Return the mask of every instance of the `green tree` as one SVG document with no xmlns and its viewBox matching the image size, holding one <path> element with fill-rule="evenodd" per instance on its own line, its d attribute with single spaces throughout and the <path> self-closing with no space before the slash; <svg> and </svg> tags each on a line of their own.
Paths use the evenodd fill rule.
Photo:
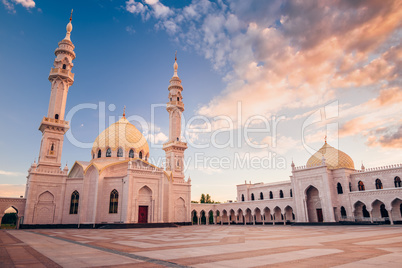
<svg viewBox="0 0 402 268">
<path fill-rule="evenodd" d="M 205 203 L 206 199 L 205 194 L 202 194 L 200 199 L 200 203 Z"/>
<path fill-rule="evenodd" d="M 210 198 L 212 197 L 208 194 L 205 195 L 204 192 L 201 196 L 200 201 L 200 203 L 206 203 L 211 204 L 216 203 Z"/>
</svg>

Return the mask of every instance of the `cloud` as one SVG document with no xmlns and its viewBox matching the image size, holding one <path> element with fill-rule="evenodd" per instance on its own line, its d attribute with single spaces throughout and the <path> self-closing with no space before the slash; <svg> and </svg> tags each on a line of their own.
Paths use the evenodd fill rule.
<svg viewBox="0 0 402 268">
<path fill-rule="evenodd" d="M 163 132 L 159 132 L 155 134 L 150 134 L 146 135 L 148 136 L 147 140 L 151 142 L 151 144 L 161 144 L 167 141 L 168 139 L 168 138 Z"/>
<path fill-rule="evenodd" d="M 368 137 L 367 145 L 371 147 L 376 146 L 387 148 L 401 149 L 402 147 L 402 125 L 400 125 L 395 132 L 394 130 L 393 132 L 393 128 L 383 128 L 378 130 L 380 131 L 372 132 Z"/>
<path fill-rule="evenodd" d="M 0 196 L 3 197 L 19 197 L 24 195 L 25 191 L 25 185 L 23 184 L 0 184 Z"/>
<path fill-rule="evenodd" d="M 134 34 L 136 32 L 134 28 L 131 26 L 126 26 L 126 29 L 125 30 L 130 34 Z"/>
<path fill-rule="evenodd" d="M 151 16 L 151 15 L 158 19 L 165 18 L 173 14 L 173 11 L 168 7 L 159 2 L 159 0 L 144 0 L 143 3 L 135 1 L 136 0 L 128 0 L 130 1 L 126 1 L 126 10 L 131 13 L 136 14 L 141 14 L 144 20 L 148 20 Z"/>
<path fill-rule="evenodd" d="M 340 112 L 343 123 L 341 131 L 342 136 L 357 135 L 365 128 L 388 127 L 382 123 L 392 124 L 387 118 L 401 109 L 394 106 L 401 99 L 402 67 L 402 46 L 400 42 L 402 27 L 402 1 L 393 1 L 386 5 L 377 0 L 357 1 L 340 0 L 335 2 L 330 0 L 314 1 L 262 1 L 254 0 L 246 1 L 234 0 L 226 4 L 221 1 L 194 1 L 182 8 L 164 8 L 167 12 L 157 13 L 154 6 L 161 4 L 158 0 L 143 2 L 149 16 L 157 20 L 155 29 L 164 30 L 185 49 L 193 49 L 209 60 L 216 71 L 222 74 L 227 85 L 220 93 L 198 109 L 197 113 L 211 118 L 215 116 L 224 115 L 231 117 L 235 123 L 237 116 L 237 103 L 241 102 L 244 120 L 256 114 L 264 116 L 292 113 L 294 121 L 306 115 L 306 110 L 322 106 L 335 99 L 346 98 L 340 101 L 341 105 L 347 101 L 354 104 Z M 349 99 L 343 96 L 349 91 L 357 89 L 363 94 L 353 96 Z M 378 96 L 367 101 L 367 96 Z M 359 118 L 352 121 L 351 116 Z"/>
<path fill-rule="evenodd" d="M 35 2 L 32 0 L 2 0 L 2 2 L 7 10 L 12 13 L 16 13 L 14 5 L 15 2 L 15 4 L 19 4 L 21 5 L 27 9 L 34 8 L 35 6 Z"/>
<path fill-rule="evenodd" d="M 15 172 L 0 170 L 0 175 L 11 176 L 23 176 L 26 174 L 19 172 Z"/>
</svg>

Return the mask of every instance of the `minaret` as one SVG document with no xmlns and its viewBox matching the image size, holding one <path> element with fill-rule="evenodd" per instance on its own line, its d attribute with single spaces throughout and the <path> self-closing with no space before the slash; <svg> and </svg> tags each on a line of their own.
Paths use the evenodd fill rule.
<svg viewBox="0 0 402 268">
<path fill-rule="evenodd" d="M 72 61 L 75 59 L 74 46 L 70 39 L 72 28 L 72 10 L 71 12 L 70 20 L 66 28 L 67 33 L 64 39 L 58 43 L 58 48 L 56 48 L 55 53 L 56 57 L 54 61 L 54 68 L 51 68 L 50 73 L 48 78 L 51 83 L 51 91 L 48 112 L 47 116 L 44 117 L 40 125 L 39 129 L 42 133 L 42 137 L 38 163 L 38 168 L 47 167 L 51 169 L 55 168 L 60 169 L 61 165 L 61 158 L 64 135 L 69 128 L 69 122 L 64 120 L 67 96 L 69 88 L 74 82 L 74 74 L 71 72 L 73 65 Z"/>
<path fill-rule="evenodd" d="M 181 116 L 184 110 L 184 105 L 182 101 L 182 94 L 183 88 L 181 84 L 181 81 L 177 74 L 178 65 L 177 62 L 177 55 L 175 55 L 174 72 L 173 76 L 170 80 L 170 84 L 168 88 L 169 92 L 169 101 L 167 104 L 167 110 L 169 114 L 169 140 L 162 146 L 166 154 L 166 169 L 173 172 L 173 178 L 183 180 L 184 178 L 184 152 L 187 148 L 187 144 L 181 141 Z"/>
</svg>

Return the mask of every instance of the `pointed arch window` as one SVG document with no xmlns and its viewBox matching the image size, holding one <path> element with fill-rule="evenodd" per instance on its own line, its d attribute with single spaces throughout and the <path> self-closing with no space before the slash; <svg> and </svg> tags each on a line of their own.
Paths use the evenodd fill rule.
<svg viewBox="0 0 402 268">
<path fill-rule="evenodd" d="M 343 191 L 341 183 L 338 182 L 337 185 L 337 193 L 339 194 L 343 194 Z"/>
<path fill-rule="evenodd" d="M 118 148 L 117 155 L 117 157 L 123 157 L 123 149 L 122 148 Z"/>
<path fill-rule="evenodd" d="M 106 152 L 106 157 L 111 157 L 111 150 L 109 147 Z"/>
<path fill-rule="evenodd" d="M 96 157 L 101 158 L 101 150 L 99 148 L 98 152 L 98 156 Z"/>
<path fill-rule="evenodd" d="M 58 120 L 59 118 L 59 114 L 55 114 L 55 119 Z"/>
<path fill-rule="evenodd" d="M 280 194 L 279 192 L 280 198 L 284 198 L 284 195 L 282 190 L 280 190 Z"/>
<path fill-rule="evenodd" d="M 270 199 L 273 199 L 273 195 L 272 191 L 270 191 L 269 196 Z"/>
<path fill-rule="evenodd" d="M 62 69 L 66 69 L 66 64 L 63 64 Z"/>
<path fill-rule="evenodd" d="M 262 192 L 260 192 L 260 200 L 263 200 L 264 198 L 264 196 Z"/>
<path fill-rule="evenodd" d="M 118 202 L 119 194 L 117 190 L 115 189 L 111 191 L 110 198 L 109 213 L 114 214 L 118 212 Z"/>
<path fill-rule="evenodd" d="M 350 181 L 349 184 L 349 191 L 352 192 L 352 185 Z"/>
<path fill-rule="evenodd" d="M 70 211 L 69 214 L 78 214 L 79 197 L 79 192 L 75 190 L 72 194 L 71 197 L 70 207 Z"/>
<path fill-rule="evenodd" d="M 358 182 L 358 187 L 359 191 L 365 191 L 365 187 L 363 182 L 361 181 Z"/>
<path fill-rule="evenodd" d="M 290 197 L 293 197 L 292 189 L 290 189 Z"/>
<path fill-rule="evenodd" d="M 401 186 L 401 181 L 400 177 L 396 176 L 394 179 L 394 184 L 396 188 L 402 187 Z"/>
<path fill-rule="evenodd" d="M 134 158 L 134 150 L 132 149 L 130 149 L 129 154 L 129 158 Z"/>
<path fill-rule="evenodd" d="M 251 195 L 251 200 L 254 201 L 255 199 L 253 192 Z"/>
<path fill-rule="evenodd" d="M 139 156 L 140 159 L 144 158 L 143 157 L 143 153 L 144 152 L 140 151 Z"/>
<path fill-rule="evenodd" d="M 242 194 L 241 199 L 241 201 L 245 202 L 244 201 L 244 194 Z"/>
<path fill-rule="evenodd" d="M 375 182 L 376 188 L 377 189 L 383 189 L 383 186 L 381 180 L 377 178 Z"/>
</svg>

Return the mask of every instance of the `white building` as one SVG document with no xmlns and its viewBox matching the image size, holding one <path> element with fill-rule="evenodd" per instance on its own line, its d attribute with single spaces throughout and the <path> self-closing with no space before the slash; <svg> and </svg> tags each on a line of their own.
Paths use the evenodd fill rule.
<svg viewBox="0 0 402 268">
<path fill-rule="evenodd" d="M 169 115 L 169 141 L 162 146 L 166 154 L 166 168 L 157 167 L 149 163 L 149 147 L 145 138 L 138 129 L 127 120 L 124 113 L 121 119 L 110 126 L 99 135 L 94 142 L 89 161 L 76 161 L 69 172 L 67 166 L 61 170 L 61 160 L 64 135 L 69 128 L 69 122 L 64 120 L 65 109 L 69 87 L 74 83 L 73 64 L 75 57 L 74 46 L 70 39 L 72 26 L 70 17 L 66 36 L 59 44 L 55 52 L 56 58 L 50 72 L 51 92 L 48 113 L 42 120 L 39 130 L 43 133 L 38 161 L 30 167 L 27 179 L 25 198 L 0 198 L 0 220 L 7 208 L 12 207 L 16 209 L 23 224 L 85 224 L 108 223 L 158 223 L 181 222 L 236 224 L 269 224 L 293 222 L 379 221 L 402 222 L 402 190 L 401 185 L 402 165 L 392 165 L 380 168 L 356 170 L 352 159 L 346 154 L 325 143 L 320 150 L 308 160 L 306 166 L 296 167 L 292 162 L 292 174 L 289 181 L 274 183 L 241 184 L 237 186 L 237 202 L 218 204 L 191 204 L 191 180 L 185 180 L 183 169 L 184 152 L 187 148 L 187 144 L 181 141 L 181 115 L 184 110 L 181 81 L 177 74 L 177 58 L 174 64 L 174 74 L 170 81 L 167 108 Z"/>
<path fill-rule="evenodd" d="M 401 185 L 402 169 L 402 164 L 367 169 L 362 165 L 361 170 L 356 170 L 353 161 L 347 154 L 334 148 L 325 142 L 323 146 L 308 160 L 306 166 L 296 167 L 292 162 L 292 174 L 289 181 L 266 184 L 262 183 L 237 185 L 237 202 L 218 204 L 192 204 L 192 221 L 199 224 L 211 222 L 225 224 L 235 223 L 248 224 L 270 224 L 292 222 L 323 222 L 360 221 L 402 223 L 402 189 Z"/>
</svg>

